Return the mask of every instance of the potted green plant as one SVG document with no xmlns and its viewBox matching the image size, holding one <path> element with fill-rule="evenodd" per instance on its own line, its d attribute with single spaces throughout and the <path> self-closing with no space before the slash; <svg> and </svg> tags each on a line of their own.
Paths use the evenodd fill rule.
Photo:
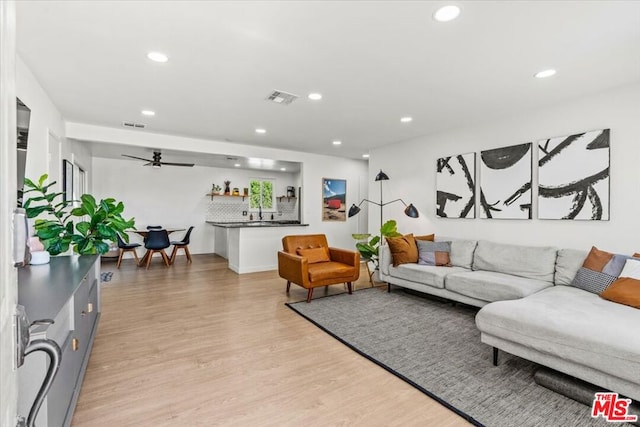
<svg viewBox="0 0 640 427">
<path fill-rule="evenodd" d="M 68 251 L 71 246 L 74 252 L 82 255 L 103 254 L 109 251 L 109 242 L 117 243 L 118 234 L 126 243 L 129 239 L 126 231 L 135 227 L 134 219 L 125 220 L 122 216 L 124 208 L 123 202 L 117 202 L 112 198 L 103 199 L 97 202 L 93 196 L 89 194 L 82 195 L 78 205 L 74 207 L 74 200 L 60 200 L 62 193 L 49 191 L 56 181 L 47 184 L 48 175 L 44 174 L 39 179 L 37 183 L 25 178 L 25 195 L 31 193 L 35 194 L 28 198 L 23 205 L 29 218 L 35 218 L 46 213 L 46 218 L 36 218 L 34 225 L 37 236 L 51 255 L 58 255 Z"/>
<path fill-rule="evenodd" d="M 379 268 L 379 247 L 381 242 L 381 238 L 392 237 L 398 237 L 403 235 L 397 231 L 397 222 L 394 220 L 389 220 L 383 224 L 380 230 L 380 234 L 373 237 L 367 242 L 360 242 L 356 243 L 356 247 L 360 253 L 362 259 L 370 261 L 374 263 L 376 270 Z M 353 235 L 357 240 L 357 236 L 363 236 L 361 235 Z"/>
<path fill-rule="evenodd" d="M 214 194 L 218 195 L 222 194 L 222 187 L 214 183 L 213 185 L 212 183 L 212 194 Z"/>
</svg>

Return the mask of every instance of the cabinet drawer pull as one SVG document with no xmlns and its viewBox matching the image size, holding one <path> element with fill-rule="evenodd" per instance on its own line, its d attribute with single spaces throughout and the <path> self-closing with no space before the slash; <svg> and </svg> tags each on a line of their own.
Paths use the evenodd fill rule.
<svg viewBox="0 0 640 427">
<path fill-rule="evenodd" d="M 88 313 L 92 313 L 93 311 L 93 303 L 88 303 L 87 310 Z"/>
<path fill-rule="evenodd" d="M 73 338 L 72 341 L 72 350 L 75 351 L 73 352 L 78 351 L 79 347 L 79 340 L 77 338 Z"/>
<path fill-rule="evenodd" d="M 87 312 L 83 310 L 82 312 L 81 310 L 81 317 L 85 317 L 87 313 Z"/>
</svg>

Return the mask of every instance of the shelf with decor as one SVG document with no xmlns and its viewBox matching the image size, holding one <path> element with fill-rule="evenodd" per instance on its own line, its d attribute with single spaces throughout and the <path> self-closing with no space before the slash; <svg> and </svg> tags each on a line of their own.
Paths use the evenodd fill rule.
<svg viewBox="0 0 640 427">
<path fill-rule="evenodd" d="M 238 194 L 240 195 L 226 194 L 210 193 L 212 192 L 208 193 L 207 192 L 206 196 L 210 196 L 211 200 L 213 200 L 213 197 L 225 197 L 242 198 L 243 202 L 246 197 L 250 197 L 247 195 Z"/>
<path fill-rule="evenodd" d="M 275 197 L 280 201 L 278 202 L 282 202 L 283 199 L 286 199 L 288 203 L 288 201 L 292 200 L 296 201 L 294 200 L 298 199 L 294 196 L 287 196 L 281 195 L 283 196 L 279 196 Z"/>
</svg>

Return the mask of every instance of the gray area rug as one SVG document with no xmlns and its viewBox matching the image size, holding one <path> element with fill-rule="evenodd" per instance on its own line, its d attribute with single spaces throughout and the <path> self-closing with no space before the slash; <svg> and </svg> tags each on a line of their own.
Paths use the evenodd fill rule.
<svg viewBox="0 0 640 427">
<path fill-rule="evenodd" d="M 287 304 L 292 309 L 353 349 L 445 405 L 476 425 L 498 426 L 598 426 L 611 425 L 603 420 L 590 418 L 590 408 L 536 384 L 532 377 L 539 365 L 500 351 L 499 367 L 492 366 L 492 348 L 480 342 L 480 334 L 475 325 L 474 319 L 477 309 L 438 301 L 395 289 L 390 294 L 380 287 L 357 291 L 353 295 L 343 294 L 315 299 L 310 303 L 303 302 Z"/>
<path fill-rule="evenodd" d="M 112 279 L 113 273 L 114 272 L 102 272 L 100 275 L 101 282 L 108 282 Z"/>
</svg>

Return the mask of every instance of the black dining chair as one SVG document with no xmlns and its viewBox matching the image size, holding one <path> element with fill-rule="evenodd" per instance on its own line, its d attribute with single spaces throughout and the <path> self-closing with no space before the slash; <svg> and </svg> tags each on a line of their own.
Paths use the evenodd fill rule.
<svg viewBox="0 0 640 427">
<path fill-rule="evenodd" d="M 154 225 L 150 225 L 145 228 L 148 230 L 158 230 L 162 229 L 162 226 L 156 225 L 158 226 Z"/>
<path fill-rule="evenodd" d="M 123 241 L 119 234 L 117 234 L 117 242 L 119 250 L 119 254 L 117 263 L 117 267 L 119 270 L 121 263 L 122 259 L 125 252 L 132 252 L 137 264 L 139 264 L 139 259 L 137 255 L 136 248 L 142 246 L 138 243 L 127 243 Z"/>
<path fill-rule="evenodd" d="M 176 256 L 179 249 L 183 249 L 188 260 L 188 263 L 191 263 L 192 261 L 191 255 L 188 246 L 190 242 L 190 235 L 194 227 L 195 226 L 191 226 L 188 230 L 185 235 L 181 241 L 171 241 L 171 244 L 174 245 L 171 255 L 170 259 L 170 263 L 173 264 Z"/>
<path fill-rule="evenodd" d="M 159 230 L 155 229 L 150 229 L 147 235 L 147 238 L 144 245 L 147 251 L 143 259 L 146 263 L 146 269 L 148 269 L 150 265 L 152 257 L 154 253 L 160 253 L 166 266 L 170 266 L 169 258 L 165 251 L 171 244 L 170 243 L 167 231 L 163 229 Z"/>
</svg>

